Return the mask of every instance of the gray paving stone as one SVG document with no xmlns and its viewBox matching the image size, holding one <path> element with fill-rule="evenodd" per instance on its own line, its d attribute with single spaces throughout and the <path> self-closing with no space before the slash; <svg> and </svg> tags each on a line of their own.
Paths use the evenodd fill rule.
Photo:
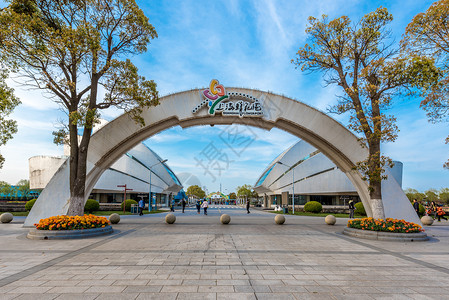
<svg viewBox="0 0 449 300">
<path fill-rule="evenodd" d="M 201 290 L 200 291 L 198 286 L 189 286 L 173 285 L 169 285 L 167 286 L 163 286 L 161 292 L 164 293 L 171 293 L 176 292 L 174 293 L 183 292 L 206 292 L 208 291 Z"/>
<path fill-rule="evenodd" d="M 102 293 L 104 294 L 100 294 L 95 300 L 109 300 L 113 299 L 122 300 L 135 300 L 139 295 L 139 293 L 122 293 L 118 294 Z"/>
<path fill-rule="evenodd" d="M 182 285 L 191 285 L 206 286 L 217 285 L 217 280 L 205 279 L 199 279 L 197 280 L 184 280 L 182 281 Z"/>
<path fill-rule="evenodd" d="M 217 300 L 255 300 L 257 299 L 254 293 L 218 293 L 217 296 Z"/>
<path fill-rule="evenodd" d="M 157 286 L 154 285 L 150 286 L 127 286 L 123 293 L 156 293 L 161 291 L 162 290 L 162 286 Z"/>
<path fill-rule="evenodd" d="M 50 294 L 34 293 L 36 294 L 30 293 L 26 293 L 28 294 L 15 294 L 18 296 L 12 299 L 27 300 L 50 300 L 55 299 L 60 295 L 58 294 Z"/>
<path fill-rule="evenodd" d="M 256 296 L 258 300 L 271 300 L 275 298 L 277 300 L 296 300 L 295 296 L 293 294 L 289 293 L 278 293 L 274 294 L 270 293 L 256 293 Z"/>
<path fill-rule="evenodd" d="M 435 232 L 438 243 L 405 243 L 379 242 L 345 237 L 339 234 L 344 225 L 337 223 L 332 229 L 312 217 L 291 217 L 287 227 L 272 225 L 272 214 L 255 211 L 249 217 L 238 212 L 232 216 L 233 226 L 223 227 L 210 218 L 199 219 L 198 215 L 184 215 L 182 223 L 172 226 L 166 226 L 159 216 L 148 216 L 144 218 L 126 217 L 119 229 L 128 234 L 77 241 L 53 241 L 47 244 L 17 238 L 21 231 L 17 228 L 17 234 L 0 237 L 0 250 L 2 261 L 0 272 L 0 300 L 20 297 L 28 299 L 78 298 L 119 299 L 219 299 L 275 299 L 396 299 L 445 299 L 449 293 L 449 258 L 446 253 L 449 248 L 449 225 L 439 226 L 439 232 Z M 27 248 L 27 260 L 21 260 L 22 255 L 9 255 Z"/>
<path fill-rule="evenodd" d="M 137 300 L 176 300 L 178 293 L 169 293 L 165 292 L 163 293 L 140 293 L 136 299 Z"/>
<path fill-rule="evenodd" d="M 407 300 L 414 299 L 404 294 L 370 294 L 372 295 L 369 295 L 375 299 L 382 299 L 399 300 Z"/>
<path fill-rule="evenodd" d="M 84 293 L 80 294 L 62 294 L 55 298 L 57 300 L 91 300 L 98 299 L 99 294 L 89 294 Z"/>
<path fill-rule="evenodd" d="M 217 294 L 215 293 L 186 293 L 180 292 L 182 293 L 178 293 L 176 300 L 216 300 L 217 298 Z"/>
<path fill-rule="evenodd" d="M 91 279 L 93 280 L 81 280 L 78 285 L 81 286 L 111 286 L 116 280 L 111 279 L 107 280 L 103 279 L 101 280 L 95 280 Z"/>
<path fill-rule="evenodd" d="M 122 293 L 125 289 L 127 287 L 123 286 L 91 286 L 84 292 L 89 293 Z"/>
<path fill-rule="evenodd" d="M 86 291 L 89 287 L 85 286 L 61 286 L 57 287 L 54 287 L 49 290 L 48 289 L 48 293 L 65 294 L 71 294 L 76 293 L 81 294 Z"/>
<path fill-rule="evenodd" d="M 10 300 L 17 297 L 19 295 L 17 294 L 0 294 L 0 300 Z"/>
<path fill-rule="evenodd" d="M 113 286 L 122 286 L 120 285 L 129 286 L 146 286 L 149 282 L 149 280 L 131 280 L 125 279 L 127 280 L 116 280 L 113 284 Z"/>
<path fill-rule="evenodd" d="M 20 286 L 13 289 L 10 291 L 8 291 L 8 293 L 23 294 L 39 294 L 44 293 L 51 289 L 51 287 L 44 287 L 24 286 Z"/>
</svg>

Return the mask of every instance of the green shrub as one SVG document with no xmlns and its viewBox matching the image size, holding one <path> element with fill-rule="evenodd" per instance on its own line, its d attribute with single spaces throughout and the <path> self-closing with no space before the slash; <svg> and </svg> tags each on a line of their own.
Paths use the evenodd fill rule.
<svg viewBox="0 0 449 300">
<path fill-rule="evenodd" d="M 32 211 L 31 210 L 35 203 L 37 199 L 32 199 L 28 201 L 27 201 L 25 205 L 25 209 L 28 211 Z"/>
<path fill-rule="evenodd" d="M 138 204 L 137 201 L 131 199 L 127 199 L 125 202 L 125 211 L 131 211 L 131 206 L 132 204 L 136 204 L 136 205 Z M 123 210 L 123 206 L 124 204 L 122 201 L 121 206 L 121 210 Z"/>
<path fill-rule="evenodd" d="M 93 213 L 95 211 L 99 210 L 99 202 L 93 199 L 88 199 L 84 207 L 84 212 Z"/>
<path fill-rule="evenodd" d="M 424 216 L 425 212 L 425 209 L 423 205 L 421 204 L 419 204 L 419 214 L 420 216 Z"/>
<path fill-rule="evenodd" d="M 320 213 L 322 211 L 322 207 L 321 203 L 320 203 L 316 201 L 308 201 L 304 206 L 304 211 L 309 212 L 316 213 Z"/>
<path fill-rule="evenodd" d="M 366 216 L 367 215 L 364 207 L 362 202 L 359 202 L 355 204 L 355 213 L 362 216 Z"/>
</svg>

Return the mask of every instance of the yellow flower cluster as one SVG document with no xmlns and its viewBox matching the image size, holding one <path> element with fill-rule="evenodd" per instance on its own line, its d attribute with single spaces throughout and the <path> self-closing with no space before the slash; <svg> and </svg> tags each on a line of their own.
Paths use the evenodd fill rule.
<svg viewBox="0 0 449 300">
<path fill-rule="evenodd" d="M 425 230 L 420 226 L 420 225 L 403 220 L 399 220 L 391 218 L 386 218 L 386 220 L 380 219 L 374 219 L 370 217 L 368 218 L 354 219 L 348 221 L 347 227 L 365 230 L 376 231 L 392 232 L 399 233 L 417 233 Z"/>
<path fill-rule="evenodd" d="M 66 216 L 68 215 L 55 216 L 40 220 L 39 223 L 33 225 L 38 229 L 41 230 L 70 230 L 89 229 L 103 227 L 110 224 L 109 223 L 108 219 L 104 217 L 100 217 L 89 214 L 91 215 L 77 216 Z"/>
</svg>

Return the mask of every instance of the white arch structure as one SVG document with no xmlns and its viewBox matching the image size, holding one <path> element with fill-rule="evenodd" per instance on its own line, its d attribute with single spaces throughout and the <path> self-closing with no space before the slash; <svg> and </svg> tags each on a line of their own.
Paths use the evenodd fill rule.
<svg viewBox="0 0 449 300">
<path fill-rule="evenodd" d="M 226 88 L 228 96 L 251 101 L 256 99 L 262 108 L 262 115 L 242 116 L 216 114 L 212 115 L 207 107 L 197 108 L 207 103 L 204 97 L 205 90 L 200 89 L 190 90 L 161 97 L 159 106 L 147 108 L 141 114 L 146 124 L 144 127 L 134 122 L 128 114 L 124 114 L 109 123 L 92 135 L 88 153 L 88 171 L 86 185 L 86 199 L 96 182 L 104 171 L 124 154 L 140 142 L 162 131 L 175 126 L 180 126 L 184 128 L 202 125 L 229 124 L 241 124 L 270 130 L 274 127 L 281 129 L 304 140 L 318 149 L 334 162 L 348 177 L 355 187 L 366 209 L 368 216 L 372 216 L 371 204 L 366 181 L 362 180 L 360 173 L 352 169 L 356 162 L 364 160 L 368 154 L 367 149 L 363 148 L 358 141 L 356 136 L 337 121 L 318 110 L 298 101 L 279 95 L 258 90 L 241 88 Z M 42 218 L 66 213 L 70 196 L 68 163 L 61 167 L 41 194 L 25 222 L 24 226 L 31 226 Z M 398 183 L 394 179 L 392 175 L 382 183 L 382 195 L 386 217 L 401 219 L 421 224 L 410 203 Z"/>
</svg>

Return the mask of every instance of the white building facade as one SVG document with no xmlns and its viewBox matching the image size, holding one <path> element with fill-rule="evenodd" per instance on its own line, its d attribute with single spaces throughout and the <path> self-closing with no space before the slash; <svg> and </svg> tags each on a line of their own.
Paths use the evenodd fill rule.
<svg viewBox="0 0 449 300">
<path fill-rule="evenodd" d="M 121 203 L 124 199 L 124 187 L 118 187 L 126 184 L 127 192 L 126 198 L 136 200 L 143 199 L 148 202 L 150 190 L 150 182 L 151 180 L 152 206 L 161 207 L 167 206 L 172 196 L 182 189 L 182 185 L 174 173 L 160 157 L 143 143 L 139 143 L 138 145 L 129 151 L 119 159 L 108 169 L 104 172 L 94 187 L 89 198 L 97 200 L 100 203 Z M 29 158 L 30 188 L 35 189 L 44 189 L 50 180 L 56 172 L 63 164 L 67 160 L 68 156 L 55 157 L 45 156 L 37 156 Z"/>
<path fill-rule="evenodd" d="M 294 183 L 295 205 L 303 205 L 309 201 L 317 201 L 324 205 L 346 205 L 350 199 L 359 201 L 359 197 L 357 193 L 356 189 L 346 175 L 328 158 L 318 150 L 306 142 L 301 140 L 297 143 L 286 150 L 270 163 L 258 179 L 254 186 L 255 191 L 264 199 L 264 207 L 271 207 L 277 205 L 292 205 L 293 179 Z M 392 175 L 402 187 L 402 162 L 395 162 L 395 166 L 389 171 Z"/>
</svg>

